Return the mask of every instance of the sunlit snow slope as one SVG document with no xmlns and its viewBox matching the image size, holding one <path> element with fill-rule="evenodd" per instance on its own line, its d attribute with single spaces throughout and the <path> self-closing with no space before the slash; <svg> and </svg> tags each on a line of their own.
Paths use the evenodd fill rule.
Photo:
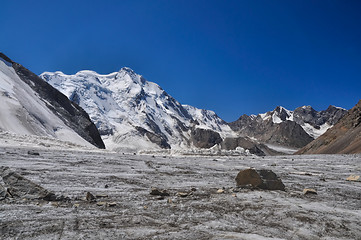
<svg viewBox="0 0 361 240">
<path fill-rule="evenodd" d="M 21 80 L 14 70 L 11 63 L 0 57 L 0 130 L 23 135 L 32 135 L 53 137 L 62 140 L 68 141 L 85 146 L 93 146 L 71 129 L 48 108 L 45 103 L 31 87 Z"/>
</svg>

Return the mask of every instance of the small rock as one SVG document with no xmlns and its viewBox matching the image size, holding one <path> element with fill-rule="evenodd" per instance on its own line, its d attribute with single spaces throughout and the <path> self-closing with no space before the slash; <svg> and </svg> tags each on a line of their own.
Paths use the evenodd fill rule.
<svg viewBox="0 0 361 240">
<path fill-rule="evenodd" d="M 233 197 L 237 197 L 237 196 L 234 192 L 232 195 Z"/>
<path fill-rule="evenodd" d="M 167 201 L 169 203 L 173 203 L 173 201 L 170 197 Z"/>
<path fill-rule="evenodd" d="M 358 175 L 351 175 L 345 180 L 350 181 L 352 181 L 361 182 L 361 177 Z"/>
<path fill-rule="evenodd" d="M 191 187 L 191 191 L 194 192 L 197 190 L 197 189 L 193 187 L 192 189 Z"/>
<path fill-rule="evenodd" d="M 220 193 L 218 194 L 224 193 L 224 189 L 219 189 L 218 188 L 217 193 Z"/>
<path fill-rule="evenodd" d="M 247 169 L 240 171 L 236 177 L 237 186 L 246 186 L 250 184 L 252 187 L 267 190 L 280 190 L 285 191 L 285 186 L 281 180 L 273 171 L 269 170 L 260 170 L 250 169 Z"/>
<path fill-rule="evenodd" d="M 96 202 L 97 206 L 106 206 L 108 204 L 105 202 L 97 202 L 97 204 Z"/>
<path fill-rule="evenodd" d="M 39 156 L 41 154 L 38 152 L 33 150 L 29 150 L 28 152 L 28 156 L 29 155 Z"/>
<path fill-rule="evenodd" d="M 152 188 L 150 194 L 150 195 L 163 196 L 169 196 L 169 193 L 165 190 L 160 190 L 156 188 Z"/>
<path fill-rule="evenodd" d="M 99 198 L 106 198 L 109 196 L 106 194 L 98 194 L 94 197 Z"/>
<path fill-rule="evenodd" d="M 109 188 L 108 184 L 106 184 L 105 187 L 106 189 Z"/>
<path fill-rule="evenodd" d="M 81 205 L 77 203 L 72 206 L 75 208 L 77 208 Z"/>
<path fill-rule="evenodd" d="M 109 202 L 108 205 L 109 207 L 113 207 L 117 205 L 116 202 Z"/>
<path fill-rule="evenodd" d="M 178 191 L 177 196 L 182 197 L 186 197 L 190 195 L 190 193 L 184 192 L 179 192 Z"/>
<path fill-rule="evenodd" d="M 317 194 L 317 191 L 315 189 L 305 188 L 303 191 L 304 196 L 305 195 L 310 194 Z"/>
<path fill-rule="evenodd" d="M 86 201 L 90 202 L 94 202 L 96 199 L 94 195 L 89 192 L 87 192 L 86 197 Z"/>
</svg>

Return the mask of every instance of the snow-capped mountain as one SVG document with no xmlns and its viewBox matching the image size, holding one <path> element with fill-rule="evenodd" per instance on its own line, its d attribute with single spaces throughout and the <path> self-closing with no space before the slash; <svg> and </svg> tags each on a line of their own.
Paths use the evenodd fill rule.
<svg viewBox="0 0 361 240">
<path fill-rule="evenodd" d="M 36 75 L 25 68 L 21 65 L 14 62 L 2 53 L 0 55 L 0 131 L 5 132 L 14 133 L 20 135 L 33 135 L 50 137 L 79 144 L 85 146 L 92 146 L 91 144 L 104 149 L 104 145 L 95 126 L 90 120 L 85 111 L 75 104 L 68 100 L 68 98 L 45 82 Z"/>
<path fill-rule="evenodd" d="M 305 106 L 297 108 L 293 111 L 288 110 L 283 107 L 279 106 L 272 111 L 262 114 L 247 116 L 248 115 L 243 115 L 236 121 L 229 124 L 232 129 L 242 135 L 253 137 L 263 142 L 292 146 L 298 148 L 304 146 L 321 135 L 347 113 L 345 109 L 333 106 L 329 106 L 328 109 L 321 111 L 317 111 L 309 106 Z"/>
<path fill-rule="evenodd" d="M 129 68 L 122 68 L 120 71 L 105 75 L 102 75 L 92 71 L 81 71 L 73 75 L 67 75 L 61 72 L 45 72 L 40 76 L 42 78 L 77 103 L 88 112 L 91 118 L 100 131 L 106 144 L 107 148 L 132 151 L 161 148 L 166 149 L 189 148 L 192 144 L 191 137 L 193 128 L 200 128 L 221 131 L 223 134 L 232 132 L 229 126 L 213 112 L 199 109 L 185 105 L 183 106 L 156 84 L 145 80 L 141 75 L 137 74 Z"/>
</svg>

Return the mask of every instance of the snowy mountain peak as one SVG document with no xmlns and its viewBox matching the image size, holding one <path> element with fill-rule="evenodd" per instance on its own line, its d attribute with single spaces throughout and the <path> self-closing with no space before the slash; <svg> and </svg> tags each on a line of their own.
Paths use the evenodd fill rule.
<svg viewBox="0 0 361 240">
<path fill-rule="evenodd" d="M 98 128 L 103 136 L 107 147 L 115 149 L 119 148 L 132 150 L 163 148 L 176 148 L 185 145 L 189 145 L 190 133 L 190 128 L 195 127 L 217 131 L 232 132 L 228 125 L 213 112 L 199 109 L 188 106 L 183 106 L 167 93 L 157 84 L 146 80 L 140 75 L 136 73 L 130 68 L 124 67 L 117 72 L 106 75 L 101 75 L 93 71 L 81 71 L 73 75 L 68 75 L 56 72 L 55 73 L 47 72 L 41 74 L 41 77 L 62 92 L 72 100 L 76 102 L 88 112 L 91 118 Z"/>
</svg>

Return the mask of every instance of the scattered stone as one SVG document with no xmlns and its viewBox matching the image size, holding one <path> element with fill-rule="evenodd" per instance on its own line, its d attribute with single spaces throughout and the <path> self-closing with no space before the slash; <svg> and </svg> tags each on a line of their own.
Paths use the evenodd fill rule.
<svg viewBox="0 0 361 240">
<path fill-rule="evenodd" d="M 226 192 L 223 190 L 225 189 L 218 189 L 217 192 L 219 194 Z"/>
<path fill-rule="evenodd" d="M 86 197 L 86 201 L 91 202 L 97 201 L 96 200 L 96 199 L 94 195 L 89 192 L 87 192 Z"/>
<path fill-rule="evenodd" d="M 28 155 L 39 156 L 40 154 L 40 153 L 34 150 L 29 150 L 28 153 Z"/>
<path fill-rule="evenodd" d="M 108 184 L 106 184 L 105 187 L 106 189 L 109 188 Z"/>
<path fill-rule="evenodd" d="M 269 170 L 260 170 L 250 169 L 246 169 L 240 171 L 235 179 L 237 183 L 237 186 L 242 186 L 240 187 L 246 186 L 250 184 L 253 188 L 258 188 L 266 190 L 280 190 L 285 191 L 285 186 L 281 180 L 273 171 Z"/>
<path fill-rule="evenodd" d="M 173 203 L 173 200 L 170 198 L 169 197 L 167 201 L 169 204 Z"/>
<path fill-rule="evenodd" d="M 97 202 L 97 204 L 96 202 L 97 206 L 106 206 L 108 204 L 105 202 Z"/>
<path fill-rule="evenodd" d="M 113 207 L 117 205 L 116 202 L 109 202 L 108 205 L 109 207 Z"/>
<path fill-rule="evenodd" d="M 180 197 L 184 197 L 183 198 L 188 196 L 192 193 L 182 192 L 178 192 L 176 195 Z"/>
<path fill-rule="evenodd" d="M 237 197 L 237 196 L 234 192 L 232 195 L 233 197 Z"/>
<path fill-rule="evenodd" d="M 361 177 L 358 175 L 351 175 L 345 180 L 350 181 L 352 181 L 361 182 Z"/>
<path fill-rule="evenodd" d="M 310 194 L 317 194 L 317 191 L 315 189 L 305 188 L 303 191 L 304 196 L 305 195 Z"/>
<path fill-rule="evenodd" d="M 81 205 L 77 203 L 72 206 L 75 208 L 77 208 Z"/>
<path fill-rule="evenodd" d="M 194 188 L 191 188 L 192 193 L 193 192 L 197 191 L 197 189 L 193 187 Z"/>
<path fill-rule="evenodd" d="M 160 190 L 156 188 L 152 188 L 150 194 L 150 195 L 163 196 L 169 196 L 169 193 L 165 190 Z"/>
<path fill-rule="evenodd" d="M 106 194 L 98 194 L 94 197 L 99 198 L 106 198 L 109 196 Z"/>
</svg>

